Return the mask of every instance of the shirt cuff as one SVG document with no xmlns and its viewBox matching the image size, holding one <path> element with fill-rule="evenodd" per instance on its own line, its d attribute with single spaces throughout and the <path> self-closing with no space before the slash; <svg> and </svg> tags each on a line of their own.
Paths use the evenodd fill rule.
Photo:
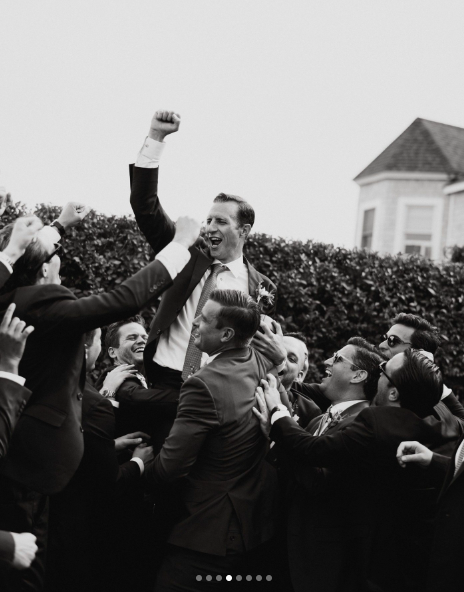
<svg viewBox="0 0 464 592">
<path fill-rule="evenodd" d="M 24 386 L 26 379 L 22 377 L 12 373 L 4 371 L 0 371 L 0 378 L 2 378 L 10 380 L 22 386 Z"/>
<path fill-rule="evenodd" d="M 54 243 L 61 241 L 61 236 L 59 232 L 55 227 L 51 226 L 47 225 L 49 226 L 45 226 L 40 230 L 41 234 L 50 237 L 51 241 Z"/>
<path fill-rule="evenodd" d="M 171 277 L 172 281 L 181 272 L 190 259 L 191 255 L 188 249 L 179 243 L 173 241 L 160 251 L 156 257 L 156 260 L 160 261 L 166 268 Z"/>
<path fill-rule="evenodd" d="M 271 420 L 271 425 L 272 425 L 279 419 L 283 417 L 291 417 L 289 412 L 286 408 L 285 410 L 281 410 L 277 411 L 272 415 Z"/>
<path fill-rule="evenodd" d="M 0 251 L 0 261 L 7 269 L 10 273 L 11 274 L 13 273 L 13 269 L 10 263 L 5 255 Z"/>
<path fill-rule="evenodd" d="M 144 462 L 138 457 L 134 457 L 130 460 L 137 463 L 140 469 L 140 474 L 143 475 L 144 471 Z"/>
<path fill-rule="evenodd" d="M 166 144 L 163 142 L 159 142 L 148 137 L 145 140 L 141 150 L 139 152 L 135 164 L 135 166 L 143 168 L 158 168 L 160 159 Z"/>
</svg>

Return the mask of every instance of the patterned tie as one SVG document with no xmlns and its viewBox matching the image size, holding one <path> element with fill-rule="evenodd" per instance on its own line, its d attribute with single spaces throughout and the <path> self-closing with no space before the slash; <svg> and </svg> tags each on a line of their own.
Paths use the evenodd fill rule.
<svg viewBox="0 0 464 592">
<path fill-rule="evenodd" d="M 460 448 L 459 454 L 456 460 L 455 461 L 455 467 L 454 476 L 455 476 L 461 466 L 462 463 L 464 459 L 464 443 Z"/>
<path fill-rule="evenodd" d="M 318 436 L 322 435 L 330 424 L 332 420 L 332 413 L 331 415 L 332 406 L 330 406 L 328 410 L 326 412 L 322 417 L 320 421 L 319 425 L 314 435 L 314 436 Z"/>
<path fill-rule="evenodd" d="M 216 263 L 210 267 L 211 272 L 204 285 L 202 290 L 195 314 L 195 319 L 199 316 L 211 293 L 215 289 L 217 281 L 218 274 L 229 269 L 220 263 Z M 191 334 L 187 349 L 182 374 L 182 378 L 184 381 L 192 374 L 200 368 L 202 353 L 194 344 L 194 338 Z"/>
</svg>

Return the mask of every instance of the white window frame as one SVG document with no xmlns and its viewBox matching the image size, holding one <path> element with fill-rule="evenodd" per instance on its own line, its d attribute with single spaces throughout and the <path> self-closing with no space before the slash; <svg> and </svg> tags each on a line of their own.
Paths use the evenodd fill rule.
<svg viewBox="0 0 464 592">
<path fill-rule="evenodd" d="M 372 238 L 371 251 L 378 251 L 379 249 L 380 237 L 381 199 L 374 199 L 368 201 L 362 202 L 358 210 L 358 214 L 356 236 L 355 244 L 357 248 L 361 249 L 364 216 L 365 210 L 375 209 L 374 217 L 374 221 Z"/>
<path fill-rule="evenodd" d="M 405 236 L 406 215 L 408 206 L 426 206 L 434 208 L 433 215 L 431 250 L 431 259 L 441 259 L 441 248 L 442 230 L 444 202 L 443 198 L 435 197 L 399 197 L 397 207 L 397 222 L 395 232 L 394 253 L 404 253 L 406 244 L 413 244 L 413 241 L 406 241 Z"/>
</svg>

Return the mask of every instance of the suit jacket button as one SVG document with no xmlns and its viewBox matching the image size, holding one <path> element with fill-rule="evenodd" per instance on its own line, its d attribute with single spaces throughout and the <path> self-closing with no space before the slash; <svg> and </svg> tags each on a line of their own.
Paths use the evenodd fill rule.
<svg viewBox="0 0 464 592">
<path fill-rule="evenodd" d="M 230 536 L 230 540 L 233 541 L 235 540 L 235 536 Z"/>
<path fill-rule="evenodd" d="M 82 393 L 78 392 L 77 394 L 77 398 L 79 401 L 83 399 L 83 397 Z"/>
<path fill-rule="evenodd" d="M 156 332 L 157 336 L 158 335 L 162 332 L 161 331 L 159 328 Z"/>
<path fill-rule="evenodd" d="M 81 425 L 80 428 L 81 433 L 85 432 L 84 431 L 83 427 Z"/>
</svg>

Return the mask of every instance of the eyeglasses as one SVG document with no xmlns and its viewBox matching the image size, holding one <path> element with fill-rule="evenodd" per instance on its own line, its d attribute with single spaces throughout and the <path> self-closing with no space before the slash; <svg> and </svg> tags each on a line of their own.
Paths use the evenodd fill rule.
<svg viewBox="0 0 464 592">
<path fill-rule="evenodd" d="M 380 370 L 386 377 L 393 386 L 398 389 L 398 388 L 392 379 L 387 373 L 385 370 L 385 369 L 387 362 L 388 361 L 384 361 L 379 364 L 379 368 Z"/>
<path fill-rule="evenodd" d="M 388 347 L 392 348 L 398 345 L 404 344 L 408 344 L 411 345 L 411 342 L 407 342 L 402 340 L 398 337 L 395 335 L 391 335 L 389 336 L 385 334 L 382 337 L 383 340 L 388 342 L 387 343 Z"/>
<path fill-rule="evenodd" d="M 60 252 L 62 252 L 62 245 L 59 243 L 54 243 L 54 249 L 45 259 L 34 271 L 34 272 L 38 272 L 44 263 L 49 263 L 54 256 Z"/>
<path fill-rule="evenodd" d="M 341 360 L 344 360 L 348 362 L 350 365 L 354 366 L 358 369 L 361 370 L 361 368 L 355 364 L 350 360 L 338 352 L 335 352 L 333 355 L 333 359 L 335 364 Z"/>
</svg>

